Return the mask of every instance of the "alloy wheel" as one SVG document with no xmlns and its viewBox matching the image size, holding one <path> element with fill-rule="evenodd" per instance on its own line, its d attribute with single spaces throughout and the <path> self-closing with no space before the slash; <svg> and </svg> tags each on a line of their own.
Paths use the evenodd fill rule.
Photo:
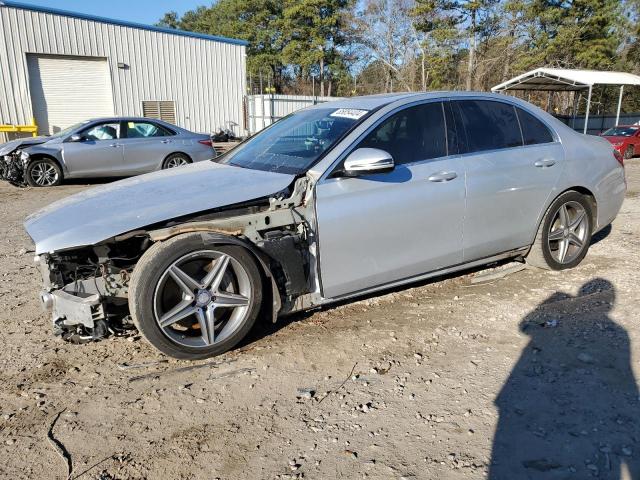
<svg viewBox="0 0 640 480">
<path fill-rule="evenodd" d="M 37 185 L 42 186 L 50 186 L 55 184 L 58 180 L 58 173 L 55 168 L 51 165 L 47 163 L 43 162 L 39 162 L 31 167 L 30 174 L 32 179 Z"/>
<path fill-rule="evenodd" d="M 589 221 L 585 208 L 579 203 L 574 201 L 570 201 L 561 205 L 550 224 L 548 235 L 548 242 L 549 250 L 554 260 L 561 264 L 569 264 L 578 257 L 587 246 L 586 241 L 588 237 Z"/>
<path fill-rule="evenodd" d="M 177 156 L 172 158 L 171 158 L 167 161 L 166 166 L 166 168 L 174 168 L 186 165 L 189 163 L 186 159 L 182 157 Z"/>
<path fill-rule="evenodd" d="M 154 293 L 154 313 L 156 322 L 162 331 L 170 340 L 183 346 L 204 348 L 223 342 L 241 327 L 249 314 L 253 293 L 248 273 L 236 259 L 225 253 L 213 250 L 202 250 L 184 255 L 168 267 L 161 276 Z"/>
</svg>

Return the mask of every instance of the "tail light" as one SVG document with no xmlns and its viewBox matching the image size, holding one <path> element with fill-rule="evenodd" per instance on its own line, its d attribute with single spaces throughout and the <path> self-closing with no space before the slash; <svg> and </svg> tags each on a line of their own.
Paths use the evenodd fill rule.
<svg viewBox="0 0 640 480">
<path fill-rule="evenodd" d="M 623 156 L 619 151 L 614 149 L 613 152 L 614 156 L 616 159 L 620 164 L 620 165 L 624 167 L 624 158 Z"/>
<path fill-rule="evenodd" d="M 206 139 L 208 140 L 199 140 L 198 143 L 208 146 L 213 148 L 213 143 L 211 139 Z"/>
</svg>

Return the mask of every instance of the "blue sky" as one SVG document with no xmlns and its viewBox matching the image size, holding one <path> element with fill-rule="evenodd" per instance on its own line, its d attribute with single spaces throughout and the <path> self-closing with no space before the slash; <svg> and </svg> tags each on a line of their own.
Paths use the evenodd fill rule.
<svg viewBox="0 0 640 480">
<path fill-rule="evenodd" d="M 108 0 L 104 1 L 70 0 L 18 0 L 24 3 L 71 11 L 146 24 L 154 24 L 167 12 L 173 10 L 181 14 L 198 6 L 211 4 L 212 0 Z"/>
</svg>

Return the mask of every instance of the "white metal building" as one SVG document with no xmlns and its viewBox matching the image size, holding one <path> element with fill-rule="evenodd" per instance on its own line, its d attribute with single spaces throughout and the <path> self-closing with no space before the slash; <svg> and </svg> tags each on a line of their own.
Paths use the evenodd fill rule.
<svg viewBox="0 0 640 480">
<path fill-rule="evenodd" d="M 244 134 L 243 119 L 243 98 L 246 88 L 245 41 L 137 24 L 25 4 L 7 0 L 0 0 L 0 124 L 27 125 L 35 118 L 40 134 L 51 134 L 84 119 L 106 116 L 147 116 L 162 119 L 197 132 L 211 133 L 223 127 L 232 129 L 238 136 Z"/>
</svg>

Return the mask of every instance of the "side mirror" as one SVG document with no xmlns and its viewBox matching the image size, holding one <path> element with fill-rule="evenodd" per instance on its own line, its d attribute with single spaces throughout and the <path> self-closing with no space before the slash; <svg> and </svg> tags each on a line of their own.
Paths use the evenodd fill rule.
<svg viewBox="0 0 640 480">
<path fill-rule="evenodd" d="M 356 176 L 370 174 L 391 172 L 395 167 L 395 163 L 391 154 L 383 150 L 372 148 L 359 148 L 352 152 L 346 159 L 344 163 L 344 176 Z"/>
<path fill-rule="evenodd" d="M 83 135 L 79 134 L 72 134 L 68 139 L 69 142 L 80 142 L 85 140 L 85 138 Z"/>
</svg>

